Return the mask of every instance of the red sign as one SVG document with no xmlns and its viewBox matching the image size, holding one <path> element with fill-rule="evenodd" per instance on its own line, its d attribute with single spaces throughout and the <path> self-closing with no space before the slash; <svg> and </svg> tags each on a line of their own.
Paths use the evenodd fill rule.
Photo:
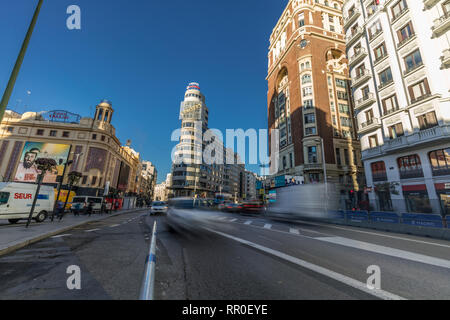
<svg viewBox="0 0 450 320">
<path fill-rule="evenodd" d="M 15 192 L 14 199 L 21 199 L 28 200 L 32 199 L 32 194 L 16 193 Z"/>
</svg>

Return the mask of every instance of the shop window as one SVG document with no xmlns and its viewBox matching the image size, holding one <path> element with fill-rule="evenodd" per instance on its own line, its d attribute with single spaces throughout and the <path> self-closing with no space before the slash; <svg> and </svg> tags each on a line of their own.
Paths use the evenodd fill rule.
<svg viewBox="0 0 450 320">
<path fill-rule="evenodd" d="M 430 202 L 427 191 L 423 190 L 424 191 L 415 191 L 413 192 L 409 191 L 405 191 L 403 192 L 408 212 L 419 213 L 432 213 L 432 209 L 430 203 Z"/>
<path fill-rule="evenodd" d="M 436 150 L 429 153 L 429 157 L 432 170 L 433 176 L 450 175 L 450 148 L 445 149 L 437 150 Z"/>
</svg>

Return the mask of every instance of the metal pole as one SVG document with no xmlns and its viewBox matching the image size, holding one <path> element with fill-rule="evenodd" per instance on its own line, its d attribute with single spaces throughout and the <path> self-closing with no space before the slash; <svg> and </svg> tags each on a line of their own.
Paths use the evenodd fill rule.
<svg viewBox="0 0 450 320">
<path fill-rule="evenodd" d="M 8 104 L 18 75 L 26 52 L 27 48 L 35 26 L 43 1 L 44 0 L 39 0 L 39 2 L 34 13 L 33 17 L 20 51 L 17 59 L 6 88 L 0 103 L 0 122 L 2 121 L 4 114 Z"/>
<path fill-rule="evenodd" d="M 32 217 L 36 204 L 38 198 L 41 185 L 45 173 L 42 173 L 38 175 L 38 183 L 37 188 L 35 194 L 30 212 L 26 226 L 28 228 L 29 225 L 31 221 Z"/>
<path fill-rule="evenodd" d="M 67 164 L 71 161 L 67 160 L 64 166 L 61 182 L 59 183 L 57 195 L 54 205 L 53 211 L 51 219 L 52 223 L 54 220 L 54 212 L 56 208 L 56 205 L 59 200 L 60 193 L 62 185 L 64 181 L 65 174 L 67 166 Z M 72 145 L 71 144 L 69 151 L 69 157 L 68 155 L 69 158 L 71 153 L 72 147 Z M 72 161 L 71 163 L 73 163 Z M 64 208 L 63 209 L 64 211 Z"/>
<path fill-rule="evenodd" d="M 157 226 L 155 220 L 154 224 L 152 238 L 151 240 L 150 251 L 146 259 L 145 272 L 140 296 L 140 300 L 154 300 L 154 287 L 155 275 L 156 253 L 156 230 Z"/>
</svg>

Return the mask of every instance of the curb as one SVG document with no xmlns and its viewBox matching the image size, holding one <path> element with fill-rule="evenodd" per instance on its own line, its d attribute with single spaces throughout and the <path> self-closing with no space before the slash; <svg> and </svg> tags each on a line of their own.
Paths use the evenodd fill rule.
<svg viewBox="0 0 450 320">
<path fill-rule="evenodd" d="M 123 214 L 133 212 L 137 212 L 145 209 L 129 209 L 126 211 L 120 212 L 98 218 L 96 219 L 85 221 L 69 226 L 40 235 L 26 239 L 13 242 L 12 245 L 0 250 L 0 256 L 5 255 L 27 246 L 45 239 L 59 234 L 91 222 L 96 222 L 100 221 Z"/>
</svg>

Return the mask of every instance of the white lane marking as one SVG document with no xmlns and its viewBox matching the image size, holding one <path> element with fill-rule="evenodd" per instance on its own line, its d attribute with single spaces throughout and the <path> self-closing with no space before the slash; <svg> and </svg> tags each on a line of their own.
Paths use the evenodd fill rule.
<svg viewBox="0 0 450 320">
<path fill-rule="evenodd" d="M 272 225 L 270 224 L 265 224 L 263 228 L 266 229 L 271 229 L 272 227 Z"/>
<path fill-rule="evenodd" d="M 279 251 L 268 248 L 246 240 L 224 233 L 208 228 L 204 228 L 212 232 L 218 234 L 238 242 L 270 254 L 305 268 L 328 277 L 379 298 L 386 300 L 407 300 L 402 297 L 381 289 L 369 289 L 366 283 L 361 282 L 354 279 L 319 266 L 286 254 Z"/>
<path fill-rule="evenodd" d="M 227 219 L 227 217 L 220 217 L 219 220 L 223 220 Z"/>
<path fill-rule="evenodd" d="M 53 236 L 50 238 L 59 238 L 67 236 L 70 236 L 72 234 L 62 234 L 64 235 L 59 235 Z"/>
<path fill-rule="evenodd" d="M 450 248 L 450 245 L 448 245 L 437 243 L 419 240 L 406 238 L 397 236 L 387 235 L 374 232 L 364 231 L 352 229 L 350 228 L 340 227 L 332 225 L 317 223 L 306 221 L 301 221 L 301 222 L 306 224 L 324 227 L 327 227 L 337 229 L 354 232 L 373 235 L 383 237 L 401 240 L 408 241 L 425 244 L 439 246 L 443 247 Z"/>
<path fill-rule="evenodd" d="M 299 235 L 300 233 L 298 229 L 290 228 L 289 232 L 293 234 L 295 234 Z"/>
<path fill-rule="evenodd" d="M 108 226 L 111 228 L 113 228 L 118 226 L 121 224 L 114 224 L 112 225 Z"/>
<path fill-rule="evenodd" d="M 100 229 L 97 228 L 97 229 L 86 230 L 85 232 L 92 232 L 100 230 Z"/>
<path fill-rule="evenodd" d="M 427 264 L 445 268 L 450 269 L 450 261 L 420 254 L 414 253 L 407 251 L 388 247 L 369 243 L 350 239 L 341 237 L 319 237 L 314 239 L 326 242 L 359 249 L 372 252 L 386 255 L 408 260 Z"/>
<path fill-rule="evenodd" d="M 251 220 L 247 220 L 244 224 L 247 225 L 249 225 L 253 222 Z"/>
<path fill-rule="evenodd" d="M 234 219 L 230 220 L 230 222 L 234 222 L 238 220 L 239 219 Z"/>
</svg>

